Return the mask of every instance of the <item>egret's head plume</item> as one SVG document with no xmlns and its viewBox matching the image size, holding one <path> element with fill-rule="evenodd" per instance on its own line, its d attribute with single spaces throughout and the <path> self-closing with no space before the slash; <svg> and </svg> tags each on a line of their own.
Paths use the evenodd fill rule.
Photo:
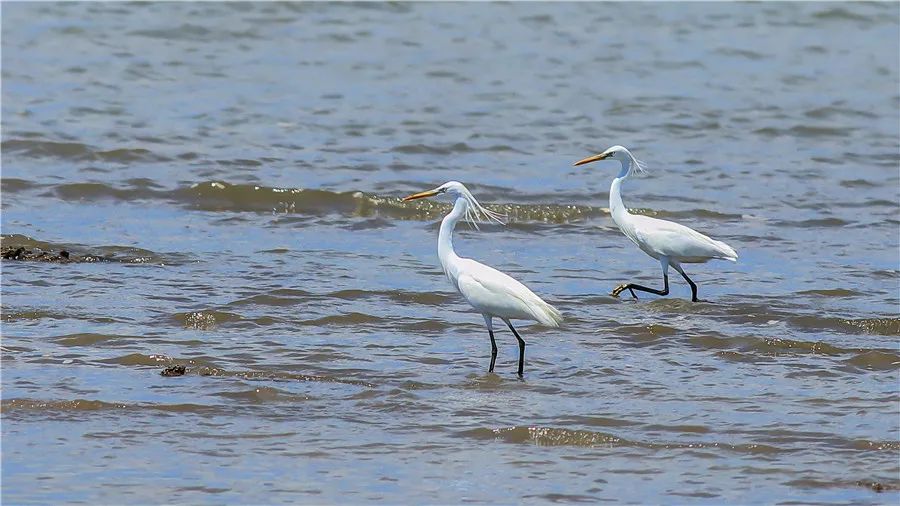
<svg viewBox="0 0 900 506">
<path fill-rule="evenodd" d="M 464 199 L 466 203 L 466 219 L 476 228 L 478 228 L 478 222 L 484 222 L 488 223 L 493 222 L 504 224 L 505 215 L 490 210 L 481 205 L 467 188 L 461 183 L 457 181 L 449 181 L 432 190 L 419 193 L 408 196 L 402 200 L 406 201 L 421 198 L 430 197 L 445 194 Z"/>
<path fill-rule="evenodd" d="M 610 159 L 620 161 L 624 167 L 628 166 L 633 168 L 632 170 L 638 172 L 644 172 L 646 167 L 644 163 L 636 158 L 628 149 L 620 145 L 616 145 L 609 148 L 599 154 L 585 158 L 574 163 L 574 166 L 583 165 L 597 161 Z"/>
</svg>

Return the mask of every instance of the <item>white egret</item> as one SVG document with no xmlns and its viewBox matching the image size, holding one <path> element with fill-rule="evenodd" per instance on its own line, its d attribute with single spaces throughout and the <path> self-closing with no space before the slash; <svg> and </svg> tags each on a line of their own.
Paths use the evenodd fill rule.
<svg viewBox="0 0 900 506">
<path fill-rule="evenodd" d="M 690 228 L 673 222 L 640 215 L 631 214 L 623 204 L 620 191 L 621 184 L 636 170 L 643 170 L 642 164 L 623 146 L 613 146 L 601 153 L 575 162 L 576 166 L 607 159 L 619 160 L 622 169 L 612 182 L 609 195 L 609 208 L 613 220 L 621 231 L 644 252 L 660 262 L 664 278 L 664 288 L 659 290 L 632 283 L 621 284 L 612 291 L 612 296 L 617 296 L 627 288 L 636 299 L 635 289 L 659 295 L 669 294 L 668 276 L 667 274 L 669 265 L 680 273 L 690 286 L 692 291 L 692 302 L 698 302 L 697 286 L 683 270 L 681 263 L 704 263 L 711 259 L 723 259 L 736 262 L 738 256 L 734 249 L 723 242 L 715 240 Z"/>
<path fill-rule="evenodd" d="M 457 222 L 464 217 L 473 223 L 480 219 L 502 223 L 501 216 L 481 206 L 467 188 L 460 182 L 450 181 L 434 189 L 407 196 L 404 201 L 447 194 L 455 198 L 454 208 L 441 222 L 438 240 L 438 256 L 444 272 L 452 284 L 473 308 L 482 314 L 491 339 L 492 351 L 489 372 L 493 372 L 497 353 L 492 324 L 494 316 L 504 321 L 517 339 L 519 346 L 518 375 L 523 376 L 525 343 L 511 323 L 510 319 L 534 320 L 547 326 L 558 327 L 562 320 L 560 312 L 535 294 L 527 287 L 506 274 L 476 261 L 458 256 L 453 248 L 452 235 Z"/>
</svg>

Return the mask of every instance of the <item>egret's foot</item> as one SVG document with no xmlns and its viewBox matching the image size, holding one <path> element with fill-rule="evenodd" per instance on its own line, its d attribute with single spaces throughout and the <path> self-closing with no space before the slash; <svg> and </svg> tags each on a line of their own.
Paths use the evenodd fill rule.
<svg viewBox="0 0 900 506">
<path fill-rule="evenodd" d="M 630 293 L 634 299 L 638 299 L 632 287 L 628 284 L 622 284 L 616 287 L 615 287 L 611 294 L 614 297 L 618 297 L 623 291 L 627 289 Z"/>
</svg>

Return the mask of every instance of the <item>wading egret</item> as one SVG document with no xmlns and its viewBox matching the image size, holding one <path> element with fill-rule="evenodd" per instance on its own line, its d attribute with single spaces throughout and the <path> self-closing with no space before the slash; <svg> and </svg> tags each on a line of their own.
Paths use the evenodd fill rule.
<svg viewBox="0 0 900 506">
<path fill-rule="evenodd" d="M 533 320 L 550 327 L 558 327 L 562 320 L 560 312 L 535 294 L 527 287 L 506 274 L 476 261 L 458 256 L 453 248 L 452 237 L 455 226 L 464 217 L 473 223 L 481 219 L 502 223 L 500 215 L 485 208 L 478 203 L 470 191 L 460 182 L 450 181 L 434 189 L 406 196 L 405 201 L 447 194 L 455 199 L 454 208 L 441 222 L 438 240 L 438 256 L 444 271 L 451 283 L 474 309 L 482 314 L 491 340 L 492 351 L 489 372 L 493 372 L 497 351 L 492 322 L 494 317 L 500 318 L 514 334 L 519 345 L 518 376 L 523 376 L 525 343 L 511 323 L 510 319 Z"/>
<path fill-rule="evenodd" d="M 635 290 L 643 291 L 659 295 L 667 295 L 669 291 L 668 277 L 667 273 L 669 265 L 680 273 L 690 286 L 692 291 L 692 302 L 698 302 L 697 286 L 687 275 L 682 268 L 681 263 L 704 263 L 711 259 L 723 259 L 736 262 L 738 256 L 734 249 L 723 242 L 715 240 L 688 227 L 672 222 L 630 213 L 623 204 L 620 191 L 621 184 L 636 170 L 643 170 L 642 164 L 623 146 L 613 146 L 601 153 L 575 162 L 576 166 L 607 159 L 618 160 L 621 164 L 621 170 L 618 175 L 612 182 L 609 195 L 609 208 L 613 220 L 621 231 L 643 251 L 650 256 L 660 261 L 664 278 L 664 288 L 659 290 L 632 283 L 621 284 L 612 291 L 612 296 L 617 296 L 626 289 L 636 298 Z"/>
</svg>

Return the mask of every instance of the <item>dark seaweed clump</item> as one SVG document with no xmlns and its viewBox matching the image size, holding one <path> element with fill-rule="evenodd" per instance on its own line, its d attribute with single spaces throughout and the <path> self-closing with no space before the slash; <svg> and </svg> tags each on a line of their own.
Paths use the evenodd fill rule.
<svg viewBox="0 0 900 506">
<path fill-rule="evenodd" d="M 114 258 L 95 255 L 76 255 L 72 254 L 66 250 L 61 250 L 55 253 L 51 251 L 46 251 L 39 248 L 32 248 L 9 246 L 3 247 L 0 251 L 3 260 L 31 261 L 38 262 L 61 263 L 68 263 L 103 262 L 114 261 Z"/>
<path fill-rule="evenodd" d="M 183 365 L 175 365 L 164 368 L 160 374 L 163 376 L 171 377 L 174 376 L 180 376 L 184 375 L 186 371 L 186 367 Z"/>
</svg>

